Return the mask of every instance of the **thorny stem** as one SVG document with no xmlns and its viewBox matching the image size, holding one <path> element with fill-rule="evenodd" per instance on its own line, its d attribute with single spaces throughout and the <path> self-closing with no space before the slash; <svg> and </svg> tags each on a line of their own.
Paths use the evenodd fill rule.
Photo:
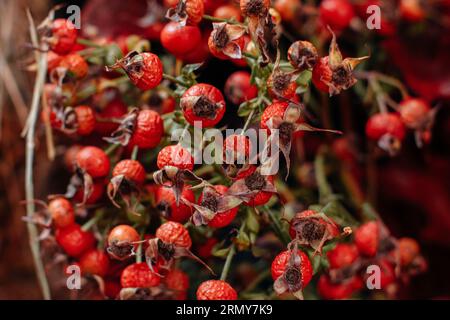
<svg viewBox="0 0 450 320">
<path fill-rule="evenodd" d="M 163 79 L 164 78 L 180 85 L 187 88 L 189 87 L 189 84 L 183 81 L 178 79 L 175 77 L 164 73 L 163 75 Z"/>
<path fill-rule="evenodd" d="M 27 217 L 31 219 L 35 211 L 35 206 L 33 201 L 34 197 L 33 171 L 35 128 L 39 110 L 40 97 L 43 90 L 47 69 L 47 54 L 43 52 L 38 55 L 37 66 L 38 66 L 35 85 L 34 86 L 32 101 L 27 122 L 26 145 L 25 183 L 25 189 L 27 205 Z M 43 263 L 41 259 L 40 250 L 40 245 L 38 237 L 38 231 L 35 224 L 28 222 L 27 225 L 31 250 L 36 270 L 37 275 L 44 299 L 51 300 L 50 290 Z M 30 25 L 30 31 L 32 38 L 37 39 L 37 34 L 31 14 L 28 8 L 27 13 Z"/>
</svg>

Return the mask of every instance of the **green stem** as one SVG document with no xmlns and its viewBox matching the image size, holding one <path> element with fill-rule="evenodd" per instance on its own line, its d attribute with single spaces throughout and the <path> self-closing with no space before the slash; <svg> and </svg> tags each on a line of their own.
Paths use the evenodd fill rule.
<svg viewBox="0 0 450 320">
<path fill-rule="evenodd" d="M 189 84 L 183 81 L 178 79 L 175 77 L 164 73 L 163 76 L 163 78 L 171 81 L 187 88 L 191 87 L 189 85 Z"/>
<path fill-rule="evenodd" d="M 214 22 L 225 22 L 229 24 L 232 24 L 245 26 L 245 25 L 233 19 L 228 19 L 218 18 L 208 15 L 203 15 L 203 19 L 206 20 L 208 20 Z"/>
<path fill-rule="evenodd" d="M 102 217 L 103 216 L 103 212 L 102 211 L 97 213 L 94 216 L 81 226 L 81 228 L 83 231 L 87 231 L 91 229 Z"/>
<path fill-rule="evenodd" d="M 290 242 L 290 238 L 283 229 L 280 223 L 279 217 L 275 215 L 271 209 L 266 205 L 265 204 L 264 208 L 268 214 L 272 222 L 272 226 L 275 232 L 278 236 L 281 241 L 286 245 Z"/>
<path fill-rule="evenodd" d="M 77 38 L 77 43 L 88 47 L 101 48 L 103 48 L 103 46 L 90 40 L 81 38 Z"/>
<path fill-rule="evenodd" d="M 136 160 L 138 155 L 139 147 L 136 145 L 135 147 L 134 145 L 131 156 L 131 160 Z"/>
<path fill-rule="evenodd" d="M 248 52 L 242 52 L 242 55 L 248 58 L 250 58 L 256 60 L 258 59 L 258 56 L 252 54 Z"/>
<path fill-rule="evenodd" d="M 319 153 L 316 157 L 314 164 L 315 174 L 319 192 L 320 203 L 326 203 L 329 199 L 333 192 L 329 184 L 328 184 L 325 166 L 325 161 L 324 152 L 320 151 L 319 152 Z"/>
<path fill-rule="evenodd" d="M 142 261 L 142 243 L 139 243 L 136 253 L 136 263 L 141 263 Z M 140 236 L 140 240 L 143 240 L 144 238 L 144 232 L 141 232 Z"/>
<path fill-rule="evenodd" d="M 120 145 L 118 144 L 112 144 L 108 146 L 104 151 L 107 156 L 109 156 L 118 148 L 119 148 Z"/>
<path fill-rule="evenodd" d="M 233 258 L 236 252 L 235 244 L 232 244 L 228 253 L 226 259 L 220 278 L 220 280 L 225 281 L 227 277 L 231 264 Z"/>
</svg>

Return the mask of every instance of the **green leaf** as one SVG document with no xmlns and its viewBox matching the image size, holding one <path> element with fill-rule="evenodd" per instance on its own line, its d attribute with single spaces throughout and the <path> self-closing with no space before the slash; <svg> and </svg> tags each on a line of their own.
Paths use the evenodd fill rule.
<svg viewBox="0 0 450 320">
<path fill-rule="evenodd" d="M 246 226 L 249 231 L 257 235 L 260 229 L 259 221 L 257 219 L 255 214 L 253 210 L 248 210 L 247 218 L 246 222 Z"/>
<path fill-rule="evenodd" d="M 296 81 L 299 86 L 308 87 L 311 81 L 312 77 L 312 72 L 308 70 L 304 70 L 297 78 Z"/>
<path fill-rule="evenodd" d="M 226 247 L 228 248 L 223 248 L 219 249 L 213 248 L 212 253 L 215 257 L 219 257 L 224 258 L 227 256 L 230 249 L 230 248 Z"/>
<path fill-rule="evenodd" d="M 204 63 L 198 63 L 194 64 L 188 64 L 182 67 L 181 74 L 184 75 L 189 76 L 195 71 L 199 69 L 203 64 Z"/>
</svg>

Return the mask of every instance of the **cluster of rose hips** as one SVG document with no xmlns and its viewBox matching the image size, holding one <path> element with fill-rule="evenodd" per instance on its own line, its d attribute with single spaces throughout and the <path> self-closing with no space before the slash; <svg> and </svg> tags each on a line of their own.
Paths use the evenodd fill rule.
<svg viewBox="0 0 450 320">
<path fill-rule="evenodd" d="M 256 212 L 277 195 L 276 176 L 261 174 L 263 163 L 250 164 L 253 145 L 245 135 L 234 134 L 226 137 L 223 147 L 224 156 L 230 153 L 235 161 L 212 173 L 223 176 L 217 183 L 207 180 L 194 169 L 194 150 L 179 144 L 168 144 L 167 133 L 183 124 L 188 131 L 193 126 L 216 127 L 226 113 L 226 101 L 220 90 L 209 84 L 196 82 L 194 72 L 199 65 L 187 65 L 173 75 L 166 74 L 161 59 L 149 50 L 150 42 L 137 36 L 108 39 L 99 38 L 83 39 L 69 21 L 58 19 L 47 23 L 44 40 L 48 45 L 48 79 L 43 95 L 43 123 L 79 142 L 66 150 L 65 162 L 72 175 L 65 194 L 51 196 L 33 221 L 52 234 L 69 259 L 79 265 L 84 275 L 96 275 L 102 278 L 103 293 L 110 298 L 133 299 L 157 298 L 166 299 L 186 299 L 190 277 L 179 268 L 180 258 L 191 258 L 213 271 L 190 250 L 193 244 L 189 230 L 199 228 L 217 229 L 233 225 L 241 207 Z M 238 113 L 248 116 L 246 125 L 259 118 L 259 128 L 267 131 L 267 140 L 274 139 L 273 130 L 279 130 L 279 145 L 289 170 L 291 142 L 305 131 L 331 131 L 310 126 L 300 95 L 305 86 L 299 79 L 308 74 L 318 90 L 330 95 L 338 94 L 356 84 L 354 68 L 366 58 L 343 58 L 332 30 L 342 30 L 350 25 L 353 9 L 347 1 L 324 0 L 319 11 L 332 36 L 329 55 L 320 58 L 318 49 L 309 41 L 295 41 L 289 48 L 286 61 L 281 60 L 278 44 L 281 19 L 286 20 L 287 9 L 294 1 L 275 1 L 275 9 L 271 8 L 269 0 L 241 0 L 238 4 L 197 0 L 165 1 L 166 17 L 172 21 L 160 26 L 159 40 L 164 48 L 180 62 L 198 62 L 204 59 L 203 39 L 207 39 L 209 52 L 218 59 L 229 60 L 238 65 L 252 67 L 252 72 L 238 71 L 229 76 L 224 89 L 227 100 L 239 108 Z M 380 221 L 366 223 L 355 230 L 354 243 L 340 243 L 326 253 L 331 268 L 319 278 L 318 291 L 325 298 L 346 298 L 359 289 L 366 266 L 379 263 L 383 268 L 382 288 L 395 281 L 394 267 L 415 268 L 422 262 L 417 244 L 409 239 L 396 240 L 389 236 Z M 335 222 L 320 211 L 309 210 L 298 213 L 290 222 L 291 237 L 286 250 L 276 256 L 271 267 L 275 293 L 289 292 L 299 298 L 313 275 L 312 258 L 321 254 L 326 242 L 332 244 L 351 233 L 351 229 Z M 406 126 L 416 130 L 425 142 L 429 134 L 431 108 L 420 99 L 407 99 L 398 106 L 399 114 L 379 113 L 370 118 L 366 130 L 369 138 L 391 145 L 394 139 L 403 140 Z M 237 299 L 238 293 L 227 281 L 225 271 L 221 280 L 207 280 L 197 288 L 197 299 Z M 212 31 L 204 38 L 198 25 L 213 20 Z M 155 157 L 157 170 L 148 172 L 152 164 L 145 159 L 148 154 Z M 83 209 L 95 213 L 81 226 Z M 235 235 L 230 253 L 238 247 Z M 213 16 L 204 15 L 212 11 L 205 5 L 214 6 Z M 149 227 L 155 216 L 159 224 Z M 245 159 L 244 164 L 236 162 L 238 158 Z M 105 194 L 110 203 L 103 202 Z M 199 256 L 207 256 L 197 249 Z"/>
</svg>

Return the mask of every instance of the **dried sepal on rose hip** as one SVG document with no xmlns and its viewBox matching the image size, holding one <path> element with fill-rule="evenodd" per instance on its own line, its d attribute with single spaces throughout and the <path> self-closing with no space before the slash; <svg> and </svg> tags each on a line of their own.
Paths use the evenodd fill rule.
<svg viewBox="0 0 450 320">
<path fill-rule="evenodd" d="M 275 62 L 277 57 L 278 51 L 278 41 L 280 35 L 278 31 L 271 15 L 268 11 L 264 16 L 260 17 L 250 17 L 249 22 L 249 32 L 257 45 L 260 51 L 262 58 L 260 64 L 262 66 Z"/>
<path fill-rule="evenodd" d="M 204 187 L 198 201 L 198 204 L 192 203 L 188 203 L 194 208 L 194 212 L 192 216 L 192 221 L 196 226 L 203 225 L 208 225 L 212 227 L 223 227 L 229 224 L 233 220 L 237 213 L 238 207 L 243 201 L 234 196 L 230 196 L 226 194 L 228 188 L 222 185 L 211 186 L 213 185 Z"/>
<path fill-rule="evenodd" d="M 181 26 L 185 26 L 186 24 L 191 25 L 196 25 L 200 23 L 203 17 L 204 13 L 204 4 L 203 0 L 179 0 L 176 6 L 169 8 L 165 17 L 175 22 L 178 22 Z"/>
<path fill-rule="evenodd" d="M 264 17 L 268 12 L 270 5 L 270 0 L 240 0 L 240 8 L 243 15 L 247 17 Z"/>
<path fill-rule="evenodd" d="M 207 280 L 209 281 L 202 282 L 198 288 L 196 294 L 198 300 L 237 300 L 237 293 L 235 289 L 231 285 L 226 282 L 222 280 Z"/>
<path fill-rule="evenodd" d="M 90 134 L 94 131 L 96 124 L 95 112 L 90 106 L 84 105 L 73 107 L 57 107 L 47 111 L 49 113 L 43 116 L 48 116 L 50 123 L 54 129 L 56 129 L 64 133 L 69 135 L 73 134 L 77 134 L 81 136 L 86 136 Z"/>
<path fill-rule="evenodd" d="M 332 37 L 332 41 L 330 45 L 329 54 L 327 57 L 323 57 L 318 60 L 313 69 L 312 80 L 318 90 L 328 93 L 332 96 L 338 94 L 343 90 L 346 90 L 353 86 L 357 81 L 354 76 L 353 71 L 358 64 L 359 64 L 370 57 L 366 56 L 359 58 L 343 58 L 336 41 L 336 35 L 330 30 Z"/>
<path fill-rule="evenodd" d="M 121 288 L 119 295 L 119 300 L 144 300 L 167 299 L 169 298 L 160 286 L 162 278 L 149 268 L 146 263 L 142 262 L 143 263 L 134 263 L 129 265 L 122 271 L 120 279 Z"/>
<path fill-rule="evenodd" d="M 230 187 L 227 192 L 228 196 L 233 196 L 244 202 L 244 204 L 248 206 L 253 207 L 265 204 L 269 201 L 273 194 L 277 193 L 276 189 L 273 182 L 274 177 L 271 175 L 265 175 L 261 174 L 261 168 L 257 168 L 252 174 L 244 178 L 236 180 Z"/>
<path fill-rule="evenodd" d="M 245 39 L 243 36 L 246 31 L 244 27 L 239 25 L 235 25 L 229 24 L 225 22 L 219 23 L 213 23 L 213 29 L 208 40 L 208 45 L 211 53 L 216 57 L 223 60 L 230 59 L 241 59 L 243 50 L 245 45 Z"/>
<path fill-rule="evenodd" d="M 283 72 L 279 67 L 277 62 L 272 73 L 267 80 L 267 87 L 271 96 L 276 99 L 290 100 L 294 99 L 296 95 L 296 91 L 297 87 L 296 80 L 299 74 L 297 71 L 289 72 Z"/>
<path fill-rule="evenodd" d="M 371 116 L 366 124 L 366 128 L 365 129 L 367 137 L 372 140 L 377 142 L 378 146 L 383 150 L 387 152 L 392 156 L 396 155 L 400 151 L 402 143 L 405 137 L 406 133 L 405 125 L 403 123 L 400 116 L 396 113 L 381 112 Z"/>
<path fill-rule="evenodd" d="M 318 52 L 315 46 L 311 43 L 307 41 L 297 41 L 292 43 L 288 50 L 288 59 L 290 63 L 293 67 L 299 71 L 309 70 L 313 68 L 317 62 L 319 58 Z"/>
<path fill-rule="evenodd" d="M 299 131 L 326 132 L 340 134 L 340 131 L 315 128 L 303 121 L 302 116 L 303 105 L 285 102 L 274 102 L 265 109 L 261 117 L 260 128 L 268 130 L 269 137 L 265 147 L 270 148 L 277 147 L 282 153 L 286 162 L 287 172 L 287 176 L 289 175 L 290 163 L 290 153 L 293 134 Z M 269 150 L 272 155 L 269 160 L 262 164 L 265 166 L 272 166 L 272 162 L 277 155 L 275 154 L 276 150 Z"/>
<path fill-rule="evenodd" d="M 110 256 L 114 259 L 122 261 L 134 256 L 137 248 L 137 243 L 140 239 L 138 232 L 132 227 L 127 225 L 118 225 L 110 231 L 107 240 L 107 251 Z"/>
<path fill-rule="evenodd" d="M 120 205 L 114 200 L 118 192 L 121 198 L 125 203 L 127 208 L 135 212 L 135 208 L 131 208 L 131 202 L 134 194 L 139 197 L 141 187 L 145 180 L 146 176 L 145 170 L 141 163 L 135 160 L 126 159 L 117 163 L 112 172 L 112 177 L 108 185 L 107 192 L 108 196 L 114 205 L 120 208 Z"/>
<path fill-rule="evenodd" d="M 222 93 L 215 87 L 211 85 L 202 83 L 193 86 L 186 90 L 180 101 L 180 105 L 184 116 L 187 122 L 192 125 L 201 125 L 203 128 L 215 126 L 222 118 L 225 112 L 226 105 Z"/>
<path fill-rule="evenodd" d="M 222 167 L 228 177 L 234 180 L 244 178 L 252 174 L 256 169 L 256 167 L 253 163 L 253 159 L 256 155 L 252 147 L 250 138 L 244 135 L 233 134 L 226 137 L 224 142 L 223 163 Z"/>
<path fill-rule="evenodd" d="M 199 258 L 190 251 L 192 245 L 192 241 L 186 228 L 180 223 L 171 221 L 163 223 L 157 230 L 155 238 L 148 240 L 148 246 L 145 252 L 145 257 L 147 264 L 151 270 L 154 270 L 154 266 L 157 265 L 158 270 L 154 271 L 162 275 L 172 269 L 176 259 L 183 257 L 187 257 L 195 260 L 205 266 L 213 275 L 214 273 L 212 269 Z"/>
<path fill-rule="evenodd" d="M 163 68 L 161 60 L 156 55 L 149 52 L 138 53 L 137 51 L 132 51 L 113 65 L 105 68 L 107 71 L 111 71 L 121 67 L 124 70 L 132 82 L 141 90 L 149 90 L 154 88 L 159 85 L 162 80 L 163 74 Z"/>
<path fill-rule="evenodd" d="M 307 245 L 312 247 L 317 252 L 321 254 L 324 245 L 326 241 L 336 238 L 340 233 L 338 227 L 335 222 L 322 213 L 317 212 L 313 210 L 306 210 L 296 214 L 290 223 L 290 233 L 292 238 L 298 241 L 300 245 Z"/>
<path fill-rule="evenodd" d="M 274 283 L 274 289 L 276 293 L 280 295 L 286 292 L 293 294 L 298 299 L 303 300 L 302 290 L 308 285 L 312 277 L 312 265 L 307 255 L 302 251 L 298 249 L 296 244 L 290 243 L 290 248 L 276 256 L 271 265 L 271 272 Z"/>
<path fill-rule="evenodd" d="M 117 130 L 112 133 L 110 137 L 104 137 L 103 139 L 107 142 L 124 146 L 130 145 L 139 147 L 141 149 L 147 149 L 156 147 L 161 140 L 164 133 L 163 121 L 160 115 L 156 111 L 150 110 L 138 110 L 137 108 L 133 108 L 123 119 Z"/>
<path fill-rule="evenodd" d="M 398 109 L 401 119 L 405 125 L 407 127 L 415 130 L 415 134 L 416 144 L 421 147 L 425 144 L 429 143 L 431 139 L 431 131 L 434 124 L 435 118 L 438 111 L 440 107 L 431 108 L 429 104 L 425 100 L 418 98 L 407 98 L 398 105 Z"/>
<path fill-rule="evenodd" d="M 156 186 L 155 195 L 155 204 L 156 208 L 163 217 L 168 220 L 177 222 L 184 223 L 191 217 L 192 213 L 192 208 L 185 203 L 191 203 L 195 201 L 195 197 L 194 193 L 189 185 L 184 185 L 179 196 L 180 201 L 177 205 L 176 196 L 174 191 L 171 185 L 166 183 L 166 184 Z"/>
</svg>

